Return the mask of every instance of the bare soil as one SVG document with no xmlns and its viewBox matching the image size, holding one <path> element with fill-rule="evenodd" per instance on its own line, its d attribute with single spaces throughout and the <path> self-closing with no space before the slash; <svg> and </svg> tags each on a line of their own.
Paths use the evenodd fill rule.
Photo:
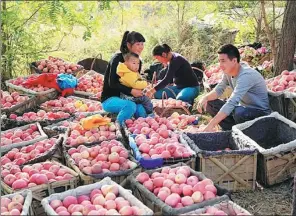
<svg viewBox="0 0 296 216">
<path fill-rule="evenodd" d="M 232 200 L 239 205 L 247 210 L 252 214 L 257 215 L 291 215 L 292 207 L 292 188 L 291 184 L 292 180 L 288 180 L 284 182 L 271 187 L 259 189 L 258 187 L 255 191 L 244 192 L 240 192 L 232 193 Z"/>
</svg>

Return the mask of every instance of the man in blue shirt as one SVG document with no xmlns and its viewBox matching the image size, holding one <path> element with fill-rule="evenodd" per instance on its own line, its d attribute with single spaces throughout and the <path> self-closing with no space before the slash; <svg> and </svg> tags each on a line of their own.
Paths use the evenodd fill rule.
<svg viewBox="0 0 296 216">
<path fill-rule="evenodd" d="M 240 62 L 240 55 L 238 49 L 230 43 L 221 47 L 218 52 L 220 66 L 224 73 L 222 81 L 210 92 L 199 101 L 197 105 L 197 109 L 201 114 L 202 108 L 214 118 L 200 131 L 209 132 L 214 131 L 214 128 L 219 124 L 223 130 L 231 130 L 232 126 L 262 116 L 270 114 L 271 112 L 269 104 L 267 88 L 263 76 L 257 71 L 253 69 L 246 64 Z M 233 92 L 226 103 L 218 99 L 223 93 L 228 85 L 232 88 Z"/>
</svg>

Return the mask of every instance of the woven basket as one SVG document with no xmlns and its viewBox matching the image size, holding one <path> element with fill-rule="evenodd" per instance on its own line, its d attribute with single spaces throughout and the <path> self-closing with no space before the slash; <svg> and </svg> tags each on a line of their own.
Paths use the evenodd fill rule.
<svg viewBox="0 0 296 216">
<path fill-rule="evenodd" d="M 40 108 L 48 112 L 51 111 L 60 111 L 69 112 L 66 110 L 62 107 L 46 107 L 42 104 L 41 103 Z M 96 102 L 96 101 L 84 98 L 74 96 L 70 96 L 67 98 L 72 98 L 78 100 L 80 100 L 84 102 L 99 103 L 100 105 L 100 102 Z M 76 113 L 92 113 L 103 112 L 103 109 L 93 112 L 80 112 L 76 111 Z"/>
<path fill-rule="evenodd" d="M 74 90 L 74 94 L 79 97 L 88 98 L 89 98 L 95 95 L 95 93 L 82 91 Z M 91 76 L 95 74 L 95 75 L 99 75 L 103 77 L 104 77 L 103 75 L 96 72 L 96 71 L 91 70 L 89 71 L 80 77 L 87 76 Z"/>
<path fill-rule="evenodd" d="M 22 210 L 21 215 L 24 216 L 30 216 L 34 215 L 33 212 L 31 205 L 32 201 L 32 192 L 29 190 L 23 190 L 23 191 L 15 193 L 2 196 L 0 197 L 3 198 L 7 198 L 12 199 L 15 195 L 20 194 L 25 198 L 24 201 Z M 3 212 L 1 212 L 1 215 L 3 215 Z"/>
<path fill-rule="evenodd" d="M 244 137 L 240 137 L 230 131 L 225 132 L 211 133 L 199 133 L 195 134 L 187 133 L 182 136 L 188 143 L 198 156 L 196 160 L 197 169 L 203 173 L 217 184 L 231 191 L 246 190 L 254 190 L 256 185 L 257 152 L 257 151 Z M 233 150 L 226 151 L 225 148 L 229 148 Z"/>
<path fill-rule="evenodd" d="M 72 116 L 68 116 L 70 117 L 63 118 L 52 120 L 45 119 L 41 120 L 25 121 L 18 121 L 14 119 L 10 119 L 8 118 L 7 120 L 8 124 L 13 125 L 13 127 L 19 127 L 24 125 L 31 124 L 38 122 L 42 127 L 58 123 L 58 122 L 66 120 L 70 118 Z"/>
<path fill-rule="evenodd" d="M 65 121 L 69 122 L 70 125 L 72 121 L 73 122 L 75 118 L 73 117 L 70 118 L 66 120 L 62 121 L 61 121 L 57 123 L 45 126 L 46 127 L 43 127 L 44 132 L 50 137 L 57 136 L 57 135 L 66 133 L 66 132 L 68 128 L 69 127 L 66 127 L 62 125 Z"/>
<path fill-rule="evenodd" d="M 192 150 L 188 144 L 184 139 L 179 139 L 180 143 L 184 144 L 188 151 L 192 153 L 193 154 L 189 157 L 175 158 L 171 158 L 163 159 L 165 158 L 147 159 L 143 158 L 142 154 L 139 149 L 134 139 L 134 135 L 129 135 L 129 145 L 133 155 L 135 158 L 143 168 L 148 169 L 154 169 L 158 167 L 162 167 L 164 165 L 168 165 L 175 164 L 181 162 L 185 163 L 190 167 L 194 169 L 195 169 L 195 163 L 196 153 Z"/>
<path fill-rule="evenodd" d="M 166 92 L 163 92 L 162 95 L 161 103 L 162 103 L 161 107 L 157 106 L 154 107 L 154 113 L 160 116 L 161 117 L 167 117 L 171 116 L 174 112 L 176 112 L 180 114 L 185 114 L 190 115 L 189 107 L 190 109 L 189 103 L 187 107 L 180 105 L 181 106 L 169 107 L 165 107 L 164 103 L 165 102 L 163 101 L 168 99 Z M 155 101 L 159 100 L 157 99 L 153 99 L 152 102 Z M 167 89 L 169 89 L 168 87 Z"/>
<path fill-rule="evenodd" d="M 69 136 L 71 131 L 71 127 L 70 129 L 69 127 L 64 135 L 64 137 L 63 146 L 67 149 L 74 147 L 78 147 L 79 145 L 83 145 L 88 146 L 99 143 L 99 141 L 92 142 L 86 143 L 81 143 L 74 146 L 68 145 L 67 143 L 67 139 Z M 121 141 L 122 143 L 123 139 L 121 132 L 120 127 L 119 121 L 118 123 L 116 120 L 115 124 L 116 128 L 116 132 L 115 133 L 116 137 L 115 140 Z M 109 141 L 107 140 L 102 140 L 105 141 Z"/>
<path fill-rule="evenodd" d="M 296 170 L 296 124 L 293 122 L 285 118 L 276 112 L 274 112 L 267 116 L 260 117 L 250 121 L 240 124 L 234 126 L 232 130 L 240 136 L 245 136 L 253 146 L 259 150 L 258 165 L 257 173 L 258 179 L 261 183 L 267 186 L 282 182 L 287 179 L 292 178 Z"/>
<path fill-rule="evenodd" d="M 65 180 L 34 186 L 35 187 L 30 187 L 29 190 L 32 191 L 33 196 L 32 207 L 34 214 L 39 216 L 40 215 L 44 215 L 44 210 L 41 205 L 41 200 L 46 197 L 54 193 L 58 193 L 72 189 L 76 188 L 78 186 L 79 178 L 78 174 L 69 168 L 55 161 L 52 161 L 53 163 L 62 167 L 70 172 L 73 176 L 74 177 L 70 180 Z M 23 191 L 21 190 L 14 190 L 2 181 L 1 182 L 1 187 L 2 187 L 5 194 L 8 194 L 13 193 L 17 191 Z"/>
<path fill-rule="evenodd" d="M 37 97 L 35 96 L 29 96 L 29 99 L 23 102 L 13 106 L 10 108 L 1 108 L 1 112 L 6 113 L 8 115 L 12 113 L 16 113 L 17 114 L 25 112 L 25 111 L 33 108 L 37 106 Z M 20 95 L 23 96 L 25 95 Z"/>
<path fill-rule="evenodd" d="M 142 210 L 144 210 L 143 215 L 153 215 L 153 212 L 146 206 L 141 202 L 127 190 L 122 187 L 113 181 L 108 177 L 105 178 L 99 182 L 93 184 L 81 186 L 72 190 L 69 190 L 65 192 L 57 194 L 53 194 L 48 197 L 43 199 L 42 201 L 42 205 L 47 215 L 57 215 L 57 214 L 52 208 L 49 203 L 53 200 L 62 200 L 66 197 L 69 196 L 73 196 L 77 197 L 82 195 L 86 195 L 90 194 L 91 191 L 95 189 L 99 189 L 104 185 L 114 185 L 118 186 L 119 192 L 119 196 L 123 197 L 125 199 L 130 202 L 131 206 L 136 206 L 140 208 Z"/>
<path fill-rule="evenodd" d="M 6 80 L 5 83 L 7 87 L 9 92 L 13 92 L 16 91 L 20 93 L 21 94 L 32 95 L 36 96 L 37 103 L 39 104 L 49 100 L 55 99 L 58 95 L 59 94 L 57 90 L 55 89 L 50 89 L 46 91 L 41 92 L 37 92 L 29 89 L 23 88 L 25 87 L 15 85 L 9 82 L 12 80 Z"/>
<path fill-rule="evenodd" d="M 39 133 L 41 134 L 41 136 L 35 139 L 29 140 L 30 141 L 25 141 L 8 145 L 1 146 L 1 152 L 6 152 L 14 148 L 22 147 L 25 146 L 29 145 L 38 141 L 44 140 L 44 139 L 48 138 L 47 136 L 42 129 L 39 123 L 37 122 L 38 123 L 34 123 L 37 125 Z M 2 132 L 1 134 L 10 131 L 15 131 L 13 130 L 18 129 L 25 130 L 30 127 L 30 125 L 27 125 L 17 128 L 10 129 Z"/>
<path fill-rule="evenodd" d="M 137 198 L 141 201 L 151 209 L 152 209 L 155 215 L 174 215 L 183 214 L 202 207 L 212 205 L 223 201 L 229 199 L 230 194 L 227 190 L 223 189 L 219 186 L 215 185 L 217 189 L 217 195 L 220 197 L 205 201 L 195 204 L 181 208 L 173 208 L 166 204 L 135 179 L 138 173 L 134 173 L 127 178 L 130 183 L 131 188 Z M 191 169 L 191 175 L 199 177 L 197 178 L 202 180 L 206 178 L 203 173 L 197 172 Z M 161 172 L 162 167 L 157 169 L 145 171 L 146 173 L 150 175 L 155 172 Z M 183 163 L 179 163 L 168 167 L 172 168 L 187 165 Z"/>
<path fill-rule="evenodd" d="M 119 184 L 121 184 L 126 179 L 128 175 L 132 173 L 137 167 L 130 169 L 126 170 L 122 170 L 114 172 L 98 174 L 90 174 L 92 175 L 86 174 L 81 170 L 79 168 L 76 164 L 75 162 L 67 152 L 65 148 L 64 150 L 64 153 L 66 165 L 77 172 L 81 180 L 83 185 L 91 184 L 99 181 L 106 177 L 109 177 L 114 181 Z M 129 156 L 129 160 L 133 161 L 133 162 L 137 163 L 134 158 L 130 155 Z M 98 145 L 100 144 L 94 144 L 96 145 L 91 145 L 93 146 Z"/>
<path fill-rule="evenodd" d="M 229 200 L 225 200 L 220 203 L 212 205 L 212 207 L 218 208 L 219 209 L 223 211 L 228 215 L 237 215 L 238 213 L 242 213 L 242 215 L 252 215 L 252 214 L 237 204 Z M 205 208 L 197 209 L 193 211 L 185 213 L 180 215 L 201 215 L 205 213 L 206 212 L 206 208 L 210 206 L 206 206 Z"/>
<path fill-rule="evenodd" d="M 37 68 L 37 62 L 32 62 L 29 66 L 31 70 L 32 73 L 35 73 L 42 74 L 43 72 Z M 79 67 L 75 70 L 71 72 L 73 73 L 70 73 L 75 76 L 77 75 L 75 74 L 77 74 L 84 69 L 84 67 L 80 65 L 76 65 Z M 60 60 L 64 61 L 65 60 L 60 59 Z"/>
<path fill-rule="evenodd" d="M 35 158 L 28 161 L 21 165 L 23 165 L 32 164 L 47 161 L 45 160 L 50 159 L 61 146 L 62 140 L 63 142 L 63 137 L 61 136 L 57 136 L 59 137 L 54 137 L 58 139 L 57 140 L 53 146 L 47 151 L 43 153 L 41 153 Z M 6 152 L 1 152 L 2 155 L 4 155 L 10 151 L 4 151 Z M 32 145 L 36 143 L 33 143 L 29 145 Z M 23 147 L 18 147 L 19 149 Z M 45 141 L 44 139 L 43 141 Z"/>
</svg>

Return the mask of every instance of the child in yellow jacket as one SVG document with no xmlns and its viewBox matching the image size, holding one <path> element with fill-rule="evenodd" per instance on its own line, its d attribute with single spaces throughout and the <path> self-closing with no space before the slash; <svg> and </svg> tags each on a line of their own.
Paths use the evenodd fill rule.
<svg viewBox="0 0 296 216">
<path fill-rule="evenodd" d="M 125 62 L 123 63 L 119 62 L 117 69 L 117 73 L 120 77 L 119 81 L 124 85 L 128 87 L 141 90 L 145 89 L 148 85 L 148 82 L 142 78 L 138 72 L 140 63 L 140 60 L 138 55 L 134 53 L 126 53 L 124 57 Z M 145 96 L 137 97 L 138 98 L 125 95 L 121 95 L 126 99 L 129 99 L 133 101 L 138 104 L 142 104 L 148 114 L 152 113 L 153 111 L 153 106 L 149 97 Z"/>
</svg>

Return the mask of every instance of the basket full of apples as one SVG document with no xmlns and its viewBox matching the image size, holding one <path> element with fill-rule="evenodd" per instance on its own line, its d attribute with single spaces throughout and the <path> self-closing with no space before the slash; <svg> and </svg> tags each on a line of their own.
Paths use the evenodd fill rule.
<svg viewBox="0 0 296 216">
<path fill-rule="evenodd" d="M 174 215 L 183 214 L 205 206 L 216 204 L 228 199 L 229 193 L 228 191 L 213 183 L 213 181 L 205 177 L 204 173 L 197 172 L 184 164 L 185 163 L 179 163 L 174 165 L 164 167 L 133 174 L 129 176 L 128 180 L 136 197 L 142 201 L 146 205 L 153 210 L 155 214 L 166 215 Z"/>
<path fill-rule="evenodd" d="M 44 161 L 50 158 L 57 150 L 59 148 L 62 141 L 62 136 L 58 136 L 60 137 L 54 137 L 40 141 L 37 142 L 33 144 L 17 148 L 14 148 L 6 152 L 2 152 L 1 163 L 3 165 L 7 164 L 18 165 L 18 166 L 36 163 Z"/>
<path fill-rule="evenodd" d="M 160 167 L 164 164 L 172 164 L 180 162 L 187 162 L 193 169 L 195 166 L 195 158 L 196 154 L 189 146 L 185 140 L 180 139 L 181 137 L 179 133 L 174 132 L 174 129 L 171 123 L 167 118 L 156 117 L 154 118 L 148 117 L 146 118 L 139 118 L 135 120 L 128 119 L 123 126 L 123 130 L 125 131 L 125 134 L 129 141 L 129 145 L 132 150 L 133 154 L 135 158 L 140 164 L 143 168 L 149 169 L 153 168 Z"/>
<path fill-rule="evenodd" d="M 177 112 L 180 114 L 185 114 L 190 115 L 190 110 L 189 110 L 191 106 L 189 103 L 179 100 L 171 98 L 168 98 L 166 92 L 163 92 L 162 97 L 162 99 L 152 99 L 151 101 L 153 105 L 153 107 L 154 113 L 155 113 L 161 117 L 167 117 L 171 116 L 172 113 Z"/>
<path fill-rule="evenodd" d="M 74 189 L 70 190 L 60 193 L 53 194 L 48 197 L 43 199 L 41 203 L 47 215 L 79 215 L 79 213 L 82 215 L 148 215 L 153 215 L 153 211 L 146 206 L 140 201 L 131 193 L 118 184 L 113 181 L 108 177 L 107 177 L 102 180 L 93 184 L 81 186 Z M 99 208 L 96 206 L 100 206 Z"/>
<path fill-rule="evenodd" d="M 32 191 L 34 198 L 32 202 L 32 207 L 35 215 L 44 215 L 44 211 L 40 203 L 42 199 L 54 193 L 57 193 L 72 189 L 78 186 L 79 177 L 77 173 L 69 168 L 56 161 L 51 161 L 49 160 L 44 162 L 21 166 L 6 164 L 2 167 L 4 172 L 1 172 L 1 185 L 3 190 L 5 194 L 12 193 L 16 191 L 21 191 L 25 189 L 28 189 Z"/>
<path fill-rule="evenodd" d="M 296 71 L 291 71 L 285 70 L 283 71 L 282 71 L 281 75 L 275 77 L 270 79 L 266 80 L 266 84 L 269 91 L 269 94 L 276 96 L 283 94 L 284 94 L 285 97 L 290 98 L 296 97 Z"/>
<path fill-rule="evenodd" d="M 114 181 L 118 183 L 122 183 L 130 173 L 134 171 L 137 167 L 137 163 L 134 159 L 125 148 L 122 143 L 116 140 L 109 141 L 103 141 L 102 143 L 93 145 L 88 147 L 81 145 L 76 148 L 72 148 L 65 150 L 66 164 L 77 172 L 84 184 L 90 184 L 98 181 L 108 176 Z"/>
<path fill-rule="evenodd" d="M 38 74 L 45 73 L 66 73 L 75 75 L 78 72 L 82 70 L 83 70 L 83 66 L 77 64 L 71 63 L 69 63 L 60 58 L 53 57 L 49 56 L 48 59 L 43 59 L 39 61 L 35 62 L 32 62 L 30 65 L 31 71 L 34 73 L 40 73 Z"/>
<path fill-rule="evenodd" d="M 85 113 L 102 111 L 102 106 L 100 102 L 83 98 L 81 98 L 73 96 L 68 96 L 70 97 L 59 97 L 58 99 L 46 101 L 40 105 L 40 108 L 47 111 L 62 111 L 72 113 L 77 113 L 77 112 L 81 113 Z"/>
<path fill-rule="evenodd" d="M 18 115 L 13 113 L 9 115 L 9 123 L 15 126 L 15 127 L 36 122 L 39 122 L 41 126 L 45 126 L 53 124 L 67 119 L 71 117 L 71 114 L 62 111 L 54 112 L 47 112 L 43 110 L 39 110 L 36 112 L 26 112 L 21 115 Z"/>
<path fill-rule="evenodd" d="M 190 215 L 200 216 L 205 215 L 219 215 L 228 216 L 226 215 L 233 216 L 242 216 L 253 215 L 245 209 L 230 200 L 225 200 L 220 203 L 209 206 L 204 207 L 200 209 L 197 209 L 193 211 L 185 213 L 186 214 L 180 214 L 185 216 Z"/>
<path fill-rule="evenodd" d="M 29 190 L 23 190 L 23 191 L 15 193 L 2 196 L 1 197 L 1 215 L 16 215 L 29 216 L 33 215 L 32 206 L 31 208 L 32 198 L 32 192 Z"/>
<path fill-rule="evenodd" d="M 36 96 L 37 101 L 38 103 L 42 103 L 48 100 L 50 100 L 56 98 L 58 94 L 58 92 L 56 89 L 52 88 L 45 87 L 39 84 L 37 86 L 33 86 L 29 87 L 25 86 L 25 83 L 28 78 L 30 78 L 38 76 L 39 75 L 34 74 L 27 77 L 19 77 L 5 81 L 5 83 L 7 87 L 9 92 L 14 92 L 16 91 L 20 93 L 21 94 L 32 95 Z"/>
<path fill-rule="evenodd" d="M 15 128 L 4 131 L 1 132 L 1 151 L 7 151 L 14 148 L 21 147 L 43 140 L 49 137 L 47 137 L 47 136 L 42 129 L 39 123 L 37 121 L 37 123 L 25 125 L 25 126 Z"/>
<path fill-rule="evenodd" d="M 23 95 L 18 92 L 15 91 L 13 92 L 4 91 L 0 90 L 1 106 L 1 112 L 8 114 L 12 113 L 13 112 L 17 113 L 21 113 L 36 106 L 36 96 L 28 95 Z"/>
<path fill-rule="evenodd" d="M 85 145 L 90 145 L 104 141 L 109 140 L 115 139 L 118 140 L 122 140 L 122 136 L 119 123 L 116 121 L 110 121 L 109 117 L 103 116 L 102 117 L 107 119 L 105 123 L 103 121 L 100 126 L 98 125 L 91 128 L 84 128 L 82 121 L 83 122 L 87 118 L 94 117 L 101 114 L 94 114 L 96 115 L 91 115 L 85 118 L 83 118 L 76 122 L 71 122 L 70 126 L 66 132 L 65 137 L 63 142 L 63 146 L 66 148 L 76 147 L 82 144 Z M 104 121 L 106 120 L 101 120 Z"/>
<path fill-rule="evenodd" d="M 99 100 L 101 96 L 103 87 L 104 77 L 103 75 L 98 73 L 94 71 L 89 71 L 78 79 L 78 85 L 74 91 L 75 95 L 80 96 L 87 97 L 87 98 L 91 97 Z"/>
</svg>

